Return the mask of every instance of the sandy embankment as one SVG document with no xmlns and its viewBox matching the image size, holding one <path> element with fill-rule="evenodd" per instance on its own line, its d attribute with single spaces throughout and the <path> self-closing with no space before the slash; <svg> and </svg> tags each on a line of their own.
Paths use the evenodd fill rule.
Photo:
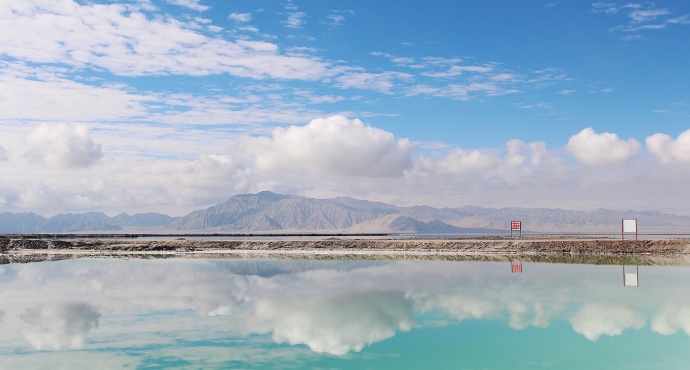
<svg viewBox="0 0 690 370">
<path fill-rule="evenodd" d="M 467 260 L 513 260 L 551 262 L 595 263 L 681 264 L 690 266 L 690 239 L 638 240 L 623 240 L 599 238 L 537 237 L 523 238 L 491 237 L 472 239 L 341 239 L 276 241 L 272 240 L 151 240 L 125 239 L 82 239 L 60 240 L 0 237 L 0 257 L 8 261 L 22 261 L 86 257 L 160 257 L 169 256 L 192 257 L 264 258 L 302 258 L 321 259 L 334 258 L 365 259 L 369 258 Z"/>
</svg>

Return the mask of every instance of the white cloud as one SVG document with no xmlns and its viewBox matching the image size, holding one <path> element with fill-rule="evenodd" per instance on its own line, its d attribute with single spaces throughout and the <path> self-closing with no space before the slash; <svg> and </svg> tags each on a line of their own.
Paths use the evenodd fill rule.
<svg viewBox="0 0 690 370">
<path fill-rule="evenodd" d="M 669 14 L 669 11 L 666 9 L 650 9 L 646 10 L 634 9 L 628 15 L 632 21 L 640 23 L 647 22 L 651 21 L 661 16 Z"/>
<path fill-rule="evenodd" d="M 664 29 L 669 25 L 680 24 L 685 25 L 690 24 L 687 20 L 687 15 L 683 16 L 673 17 L 670 10 L 663 8 L 657 8 L 654 3 L 646 3 L 642 4 L 628 3 L 620 7 L 614 3 L 592 3 L 592 13 L 600 13 L 609 15 L 624 14 L 627 18 L 627 22 L 611 29 L 614 30 L 628 32 L 634 32 L 653 29 Z M 639 39 L 639 34 L 631 37 L 625 37 L 626 40 Z"/>
<path fill-rule="evenodd" d="M 493 68 L 486 66 L 461 66 L 455 65 L 450 67 L 448 71 L 442 72 L 423 72 L 422 75 L 429 77 L 438 78 L 442 78 L 455 77 L 467 72 L 478 73 L 485 73 L 492 72 Z"/>
<path fill-rule="evenodd" d="M 44 179 L 36 180 L 31 178 L 6 181 L 0 189 L 0 199 L 6 198 L 10 206 L 19 210 L 53 213 L 72 211 L 85 211 L 96 210 L 116 214 L 123 211 L 130 212 L 160 212 L 173 215 L 181 215 L 201 207 L 221 203 L 235 194 L 262 190 L 251 187 L 252 182 L 259 181 L 234 158 L 226 155 L 203 155 L 195 160 L 173 160 L 126 157 L 117 160 L 110 158 L 81 177 L 70 176 L 69 172 L 62 176 L 45 174 Z"/>
<path fill-rule="evenodd" d="M 690 25 L 690 15 L 685 15 L 681 16 L 673 18 L 667 20 L 668 23 L 673 24 Z"/>
<path fill-rule="evenodd" d="M 575 332 L 581 334 L 591 341 L 595 341 L 602 335 L 614 336 L 622 334 L 624 330 L 632 328 L 635 329 L 641 329 L 645 323 L 645 318 L 640 314 L 628 307 L 608 304 L 591 303 L 584 306 L 569 320 Z"/>
<path fill-rule="evenodd" d="M 0 146 L 0 161 L 6 161 L 9 159 L 9 155 L 6 149 L 2 146 Z"/>
<path fill-rule="evenodd" d="M 598 2 L 596 3 L 592 3 L 592 11 L 593 13 L 597 13 L 614 14 L 618 12 L 618 9 L 616 4 L 614 3 L 610 3 Z"/>
<path fill-rule="evenodd" d="M 659 133 L 647 137 L 645 142 L 647 150 L 650 152 L 659 160 L 666 163 L 675 162 L 690 162 L 690 129 L 680 134 L 675 141 L 670 135 Z"/>
<path fill-rule="evenodd" d="M 134 94 L 132 86 L 109 84 L 97 86 L 62 78 L 60 71 L 42 70 L 22 63 L 0 63 L 0 96 L 6 97 L 0 100 L 0 119 L 11 120 L 29 120 L 71 122 L 105 122 L 116 123 L 120 120 L 128 120 L 128 125 L 154 122 L 166 125 L 206 125 L 231 124 L 249 127 L 259 123 L 299 123 L 320 115 L 318 111 L 307 109 L 306 105 L 345 100 L 341 97 L 331 96 L 316 96 L 308 90 L 292 89 L 276 84 L 239 87 L 231 91 L 234 95 L 206 93 L 197 94 L 142 92 Z M 243 46 L 256 50 L 271 50 L 275 44 L 252 41 L 240 41 Z M 150 142 L 142 147 L 157 145 Z M 164 130 L 159 126 L 156 130 Z"/>
<path fill-rule="evenodd" d="M 216 203 L 228 198 L 228 195 L 246 191 L 248 187 L 248 178 L 250 174 L 246 173 L 245 169 L 237 159 L 227 155 L 202 155 L 194 161 L 179 160 L 175 161 L 160 161 L 148 160 L 132 167 L 122 167 L 118 173 L 103 177 L 103 188 L 95 188 L 95 194 L 102 203 L 110 202 L 156 205 L 161 206 L 179 204 L 209 204 Z"/>
<path fill-rule="evenodd" d="M 408 90 L 407 95 L 412 96 L 420 94 L 424 94 L 464 101 L 469 101 L 476 98 L 476 95 L 481 94 L 488 96 L 498 96 L 520 92 L 517 89 L 505 87 L 493 82 L 473 82 L 466 84 L 450 84 L 446 86 L 435 88 L 422 85 L 413 87 L 412 89 Z"/>
<path fill-rule="evenodd" d="M 23 321 L 29 324 L 29 328 L 22 331 L 24 337 L 36 350 L 57 350 L 69 348 L 74 349 L 83 348 L 86 338 L 92 328 L 98 328 L 100 313 L 86 303 L 74 303 L 58 303 L 35 309 L 28 309 L 21 317 Z"/>
<path fill-rule="evenodd" d="M 440 160 L 433 160 L 422 156 L 418 161 L 418 166 L 424 171 L 436 174 L 456 174 L 492 168 L 499 164 L 499 159 L 492 155 L 481 152 L 477 150 L 465 150 L 458 148 L 448 153 L 445 157 Z"/>
<path fill-rule="evenodd" d="M 517 167 L 523 165 L 528 157 L 530 160 L 530 164 L 533 166 L 539 166 L 547 155 L 546 144 L 543 142 L 536 142 L 526 143 L 518 139 L 514 139 L 507 142 L 506 146 L 508 153 L 505 159 L 506 164 L 510 167 Z"/>
<path fill-rule="evenodd" d="M 21 63 L 6 64 L 0 63 L 0 97 L 0 119 L 59 120 L 63 121 L 108 120 L 130 118 L 142 115 L 145 111 L 145 104 L 154 98 L 127 92 L 125 87 L 115 85 L 93 86 L 58 77 L 57 73 L 52 73 L 48 70 L 41 71 L 35 68 L 30 68 Z"/>
<path fill-rule="evenodd" d="M 384 57 L 388 59 L 396 65 L 401 66 L 406 66 L 412 68 L 423 68 L 426 66 L 418 64 L 416 59 L 411 57 L 404 57 L 393 55 L 388 53 L 380 52 L 371 52 L 371 55 Z"/>
<path fill-rule="evenodd" d="M 403 152 L 391 134 L 393 146 L 388 147 L 369 138 L 361 139 L 366 129 L 340 128 L 337 134 L 322 135 L 326 131 L 298 125 L 296 144 L 283 144 L 270 135 L 269 127 L 248 125 L 254 133 L 263 131 L 266 138 L 237 137 L 248 130 L 243 126 L 192 129 L 183 123 L 203 120 L 201 111 L 199 116 L 165 117 L 175 124 L 154 126 L 133 123 L 125 125 L 95 124 L 89 126 L 98 136 L 92 140 L 102 145 L 104 158 L 77 177 L 70 171 L 47 171 L 44 167 L 30 165 L 25 139 L 33 127 L 19 126 L 0 122 L 0 142 L 11 156 L 9 161 L 0 162 L 0 202 L 6 211 L 47 213 L 92 211 L 125 212 L 157 211 L 177 215 L 225 201 L 232 195 L 269 189 L 279 193 L 303 195 L 320 198 L 347 195 L 358 198 L 407 205 L 424 204 L 438 207 L 472 205 L 492 207 L 520 206 L 590 210 L 599 208 L 656 210 L 688 214 L 673 195 L 682 193 L 690 175 L 676 166 L 660 166 L 646 156 L 636 156 L 625 166 L 579 166 L 568 161 L 570 154 L 565 148 L 550 149 L 540 142 L 509 141 L 504 147 L 455 150 L 446 146 L 431 147 L 420 143 L 412 150 Z M 398 159 L 389 165 L 371 160 L 386 152 Z M 232 122 L 253 119 L 250 111 L 231 117 Z M 337 137 L 332 145 L 319 143 L 320 137 Z M 231 163 L 221 163 L 208 154 L 219 154 Z M 351 149 L 333 149 L 345 147 L 347 139 L 352 138 Z M 281 138 L 286 139 L 291 130 L 285 126 Z M 303 117 L 295 116 L 293 122 L 306 122 Z M 278 111 L 260 119 L 269 121 Z M 647 187 L 638 187 L 640 181 L 646 181 Z M 218 113 L 218 122 L 222 122 L 223 113 Z"/>
<path fill-rule="evenodd" d="M 391 93 L 394 86 L 394 81 L 399 80 L 408 80 L 413 77 L 409 74 L 397 72 L 370 73 L 360 72 L 351 72 L 335 78 L 336 86 L 343 88 L 350 88 L 369 89 L 383 93 Z"/>
<path fill-rule="evenodd" d="M 347 18 L 347 16 L 355 15 L 355 12 L 351 10 L 333 10 L 326 18 L 323 23 L 330 25 L 332 27 L 338 27 L 342 25 Z"/>
<path fill-rule="evenodd" d="M 552 109 L 552 106 L 548 103 L 540 103 L 532 104 L 522 103 L 518 103 L 514 105 L 519 109 Z"/>
<path fill-rule="evenodd" d="M 197 11 L 202 12 L 210 8 L 208 6 L 204 6 L 199 4 L 199 0 L 166 0 L 168 3 L 179 6 L 189 8 L 189 9 Z"/>
<path fill-rule="evenodd" d="M 308 125 L 300 127 L 296 126 L 275 129 L 271 138 L 259 138 L 248 141 L 249 148 L 254 154 L 257 168 L 263 171 L 290 172 L 297 171 L 337 174 L 348 176 L 378 177 L 399 176 L 409 167 L 411 160 L 410 156 L 415 146 L 405 139 L 396 139 L 391 133 L 368 126 L 357 119 L 350 120 L 342 116 L 331 117 L 312 120 Z"/>
<path fill-rule="evenodd" d="M 632 138 L 626 141 L 619 138 L 616 134 L 607 132 L 600 134 L 596 133 L 592 128 L 586 128 L 579 133 L 571 137 L 566 147 L 568 151 L 574 155 L 580 162 L 588 164 L 602 164 L 617 163 L 629 160 L 638 152 L 641 146 L 639 142 Z"/>
<path fill-rule="evenodd" d="M 305 22 L 304 18 L 306 17 L 306 13 L 302 12 L 294 12 L 288 14 L 288 18 L 285 23 L 288 28 L 301 28 Z"/>
<path fill-rule="evenodd" d="M 77 125 L 59 124 L 42 124 L 35 128 L 29 135 L 26 140 L 27 144 L 32 148 L 25 154 L 34 162 L 44 164 L 49 167 L 60 168 L 71 168 L 88 167 L 94 164 L 103 157 L 100 144 L 95 144 L 91 137 L 87 126 L 82 124 Z"/>
<path fill-rule="evenodd" d="M 252 13 L 232 13 L 227 17 L 230 19 L 237 22 L 242 22 L 242 23 L 251 21 L 252 17 Z"/>
<path fill-rule="evenodd" d="M 88 67 L 106 70 L 114 74 L 131 76 L 179 74 L 196 76 L 225 73 L 241 77 L 258 78 L 304 79 L 313 80 L 332 75 L 329 65 L 315 58 L 285 56 L 278 53 L 276 48 L 258 50 L 250 46 L 217 38 L 217 28 L 209 29 L 211 36 L 206 36 L 198 22 L 184 22 L 168 16 L 148 17 L 142 10 L 135 7 L 118 4 L 96 4 L 82 5 L 70 0 L 64 0 L 59 3 L 49 0 L 7 0 L 0 5 L 0 34 L 9 35 L 0 42 L 0 52 L 19 60 L 43 63 L 61 63 L 78 68 Z"/>
</svg>

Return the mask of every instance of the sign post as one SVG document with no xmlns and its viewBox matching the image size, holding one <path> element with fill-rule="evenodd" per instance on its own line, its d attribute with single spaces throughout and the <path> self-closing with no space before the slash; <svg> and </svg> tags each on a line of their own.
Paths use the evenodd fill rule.
<svg viewBox="0 0 690 370">
<path fill-rule="evenodd" d="M 637 219 L 623 219 L 622 222 L 622 238 L 624 241 L 625 237 L 625 233 L 635 233 L 635 240 L 638 240 L 638 236 Z"/>
<path fill-rule="evenodd" d="M 512 221 L 511 224 L 511 238 L 513 235 L 513 231 L 519 231 L 519 235 L 521 236 L 521 221 Z"/>
</svg>

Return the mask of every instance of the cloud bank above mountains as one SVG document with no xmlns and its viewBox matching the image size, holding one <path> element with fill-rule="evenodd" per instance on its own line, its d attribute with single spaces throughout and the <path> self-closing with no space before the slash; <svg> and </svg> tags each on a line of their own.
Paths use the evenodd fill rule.
<svg viewBox="0 0 690 370">
<path fill-rule="evenodd" d="M 664 134 L 649 135 L 644 148 L 634 139 L 625 140 L 612 133 L 598 133 L 589 127 L 573 135 L 564 148 L 548 148 L 544 142 L 508 141 L 503 148 L 483 149 L 446 148 L 430 150 L 405 138 L 397 138 L 392 133 L 342 115 L 315 119 L 303 126 L 294 125 L 276 129 L 268 136 L 243 136 L 208 147 L 214 151 L 189 159 L 166 159 L 177 149 L 163 147 L 160 158 L 121 154 L 110 146 L 116 133 L 101 129 L 91 130 L 87 124 L 45 124 L 16 131 L 8 149 L 3 148 L 0 165 L 7 169 L 23 169 L 0 185 L 0 202 L 7 210 L 57 212 L 97 209 L 130 211 L 134 208 L 166 211 L 179 214 L 202 205 L 222 202 L 234 194 L 268 189 L 317 197 L 346 195 L 404 205 L 424 204 L 439 206 L 455 205 L 478 204 L 499 207 L 516 205 L 573 208 L 628 207 L 673 209 L 674 199 L 661 193 L 677 191 L 677 181 L 653 183 L 659 190 L 658 203 L 639 203 L 639 179 L 650 173 L 673 179 L 683 179 L 686 175 L 679 171 L 690 163 L 690 157 L 685 154 L 684 144 L 690 136 L 689 130 L 676 139 Z M 184 145 L 200 139 L 179 137 L 171 141 Z M 195 148 L 190 152 L 205 152 L 204 146 Z M 31 181 L 40 174 L 41 182 Z"/>
</svg>

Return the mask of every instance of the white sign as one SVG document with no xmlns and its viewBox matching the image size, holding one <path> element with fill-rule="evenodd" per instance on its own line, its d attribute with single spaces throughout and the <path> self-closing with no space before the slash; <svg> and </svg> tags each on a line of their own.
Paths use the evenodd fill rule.
<svg viewBox="0 0 690 370">
<path fill-rule="evenodd" d="M 623 232 L 626 233 L 636 233 L 637 231 L 637 222 L 636 218 L 631 220 L 623 220 Z"/>
<path fill-rule="evenodd" d="M 623 219 L 622 222 L 622 239 L 625 239 L 625 234 L 628 233 L 634 233 L 635 235 L 635 240 L 637 240 L 638 233 L 636 232 L 638 231 L 637 226 L 637 220 L 635 219 L 628 219 L 630 220 Z"/>
</svg>

